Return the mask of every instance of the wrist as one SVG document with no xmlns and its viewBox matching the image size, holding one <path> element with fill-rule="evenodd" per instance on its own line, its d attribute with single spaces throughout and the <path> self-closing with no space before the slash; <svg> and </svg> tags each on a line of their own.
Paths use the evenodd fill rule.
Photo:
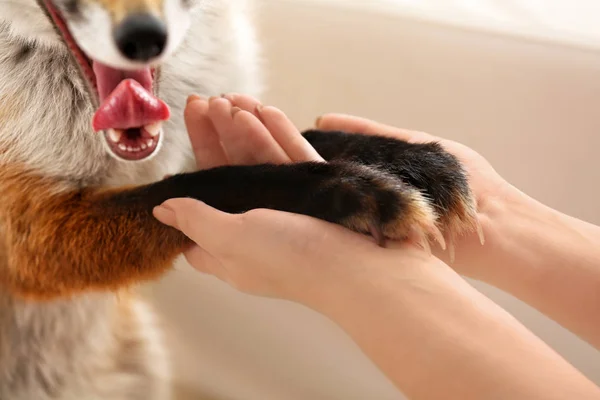
<svg viewBox="0 0 600 400">
<path fill-rule="evenodd" d="M 457 274 L 438 259 L 411 245 L 399 244 L 393 248 L 375 248 L 368 254 L 360 254 L 353 258 L 353 262 L 340 265 L 333 274 L 330 270 L 320 275 L 318 280 L 308 290 L 304 290 L 292 300 L 301 303 L 334 320 L 339 320 L 343 314 L 350 313 L 359 306 L 369 307 L 369 303 L 381 304 L 381 298 L 396 297 L 401 293 L 400 299 L 407 303 L 411 303 L 412 294 L 416 288 L 420 290 L 431 282 L 432 277 L 440 277 L 437 275 L 450 275 L 452 279 L 462 280 Z M 416 310 L 411 305 L 407 310 Z M 396 303 L 395 307 L 400 307 L 401 303 Z M 345 317 L 351 318 L 349 314 Z"/>
<path fill-rule="evenodd" d="M 594 246 L 584 243 L 592 237 L 600 238 L 598 228 L 568 216 L 553 209 L 515 189 L 513 193 L 491 207 L 487 217 L 489 240 L 482 248 L 485 257 L 478 260 L 480 264 L 471 277 L 495 284 L 505 278 L 515 280 L 515 275 L 510 271 L 519 271 L 519 280 L 538 279 L 539 274 L 550 265 L 573 263 L 583 254 L 588 253 Z"/>
<path fill-rule="evenodd" d="M 525 273 L 521 266 L 537 264 L 537 258 L 542 256 L 538 250 L 543 241 L 548 240 L 544 236 L 548 235 L 549 231 L 554 229 L 552 221 L 556 216 L 542 204 L 511 186 L 502 197 L 498 197 L 487 203 L 481 219 L 486 236 L 486 241 L 469 259 L 469 267 L 465 275 L 495 285 L 505 277 L 506 268 L 521 269 Z M 525 279 L 524 275 L 520 275 L 520 279 Z"/>
<path fill-rule="evenodd" d="M 523 194 L 520 199 L 506 203 L 501 217 L 494 222 L 495 229 L 487 256 L 482 257 L 482 263 L 479 269 L 471 268 L 473 278 L 483 281 L 513 295 L 554 320 L 593 345 L 600 348 L 600 325 L 592 316 L 597 314 L 598 295 L 600 288 L 600 250 L 597 244 L 600 240 L 600 228 L 557 211 Z"/>
</svg>

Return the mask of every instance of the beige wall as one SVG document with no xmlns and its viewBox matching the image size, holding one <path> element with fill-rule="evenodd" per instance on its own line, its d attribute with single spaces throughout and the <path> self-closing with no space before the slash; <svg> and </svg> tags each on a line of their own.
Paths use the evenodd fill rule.
<svg viewBox="0 0 600 400">
<path fill-rule="evenodd" d="M 354 113 L 404 127 L 424 130 L 467 143 L 485 155 L 507 179 L 537 198 L 560 210 L 600 224 L 599 200 L 600 160 L 597 155 L 600 144 L 600 54 L 577 48 L 538 43 L 430 24 L 383 13 L 309 7 L 305 2 L 270 0 L 258 11 L 270 76 L 270 90 L 264 101 L 283 107 L 302 128 L 308 127 L 319 113 L 330 111 Z M 247 297 L 182 266 L 154 288 L 156 301 L 172 334 L 178 377 L 191 391 L 196 387 L 216 393 L 223 399 L 264 400 L 330 400 L 371 399 L 390 400 L 403 398 L 337 327 L 325 319 L 297 305 Z M 501 304 L 600 385 L 600 354 L 555 324 L 509 296 L 479 284 L 479 288 Z"/>
</svg>

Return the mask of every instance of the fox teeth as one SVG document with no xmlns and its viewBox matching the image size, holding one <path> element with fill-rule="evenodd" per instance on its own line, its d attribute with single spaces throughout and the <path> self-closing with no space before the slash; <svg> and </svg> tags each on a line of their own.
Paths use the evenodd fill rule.
<svg viewBox="0 0 600 400">
<path fill-rule="evenodd" d="M 108 135 L 111 141 L 115 142 L 113 143 L 117 143 L 120 141 L 123 134 L 123 132 L 122 130 L 110 129 L 108 131 Z"/>
<path fill-rule="evenodd" d="M 144 126 L 144 128 L 152 137 L 156 137 L 160 132 L 162 128 L 162 122 L 158 122 Z"/>
</svg>

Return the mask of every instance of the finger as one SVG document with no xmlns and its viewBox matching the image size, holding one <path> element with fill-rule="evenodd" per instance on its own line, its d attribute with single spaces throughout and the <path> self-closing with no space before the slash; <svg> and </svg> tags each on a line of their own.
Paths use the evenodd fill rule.
<svg viewBox="0 0 600 400">
<path fill-rule="evenodd" d="M 232 105 L 250 113 L 258 117 L 257 107 L 262 104 L 252 96 L 234 93 L 224 95 L 224 98 L 228 99 L 232 104 Z"/>
<path fill-rule="evenodd" d="M 209 108 L 207 114 L 210 120 L 214 126 L 227 159 L 227 164 L 231 164 L 233 163 L 231 155 L 242 152 L 243 148 L 240 144 L 235 142 L 232 138 L 233 134 L 232 106 L 228 99 L 212 97 L 209 100 Z M 235 147 L 242 147 L 238 149 Z"/>
<path fill-rule="evenodd" d="M 194 153 L 197 161 L 197 165 L 199 169 L 209 169 L 227 164 L 227 159 L 219 141 L 218 135 L 214 127 L 207 114 L 209 107 L 208 101 L 198 96 L 190 96 L 184 114 L 185 123 Z"/>
<path fill-rule="evenodd" d="M 212 98 L 209 103 L 209 109 L 208 114 L 214 125 L 224 151 L 230 164 L 237 165 L 250 165 L 258 163 L 257 159 L 268 160 L 272 157 L 274 162 L 285 162 L 288 158 L 280 147 L 265 128 L 252 123 L 250 127 L 243 125 L 243 122 L 250 122 L 248 116 L 255 118 L 245 111 L 246 118 L 242 114 L 242 119 L 239 123 L 234 123 L 234 115 L 240 113 L 239 109 L 232 106 L 232 104 L 226 98 Z M 260 126 L 260 121 L 256 121 Z"/>
<path fill-rule="evenodd" d="M 216 257 L 229 244 L 235 241 L 239 234 L 236 222 L 240 219 L 236 219 L 234 215 L 228 214 L 215 209 L 199 201 L 188 198 L 177 198 L 168 200 L 154 210 L 153 214 L 159 221 L 175 228 L 179 230 L 206 251 Z"/>
<path fill-rule="evenodd" d="M 184 253 L 184 256 L 188 262 L 192 267 L 200 272 L 218 277 L 222 271 L 219 271 L 223 268 L 219 260 L 214 257 L 209 253 L 200 247 L 198 246 L 194 246 L 189 250 Z"/>
<path fill-rule="evenodd" d="M 378 135 L 391 137 L 412 142 L 427 142 L 439 139 L 432 135 L 422 132 L 398 128 L 380 123 L 364 118 L 340 114 L 325 114 L 318 119 L 316 123 L 316 128 L 321 130 L 330 131 L 341 131 L 355 133 L 359 133 L 371 135 Z"/>
<path fill-rule="evenodd" d="M 232 117 L 232 105 L 227 99 L 215 97 L 211 97 L 209 100 L 209 107 L 207 114 L 221 140 L 223 135 L 227 136 L 233 128 Z M 227 153 L 226 149 L 224 148 L 225 152 Z"/>
<path fill-rule="evenodd" d="M 170 226 L 174 228 L 179 229 L 175 212 L 171 209 L 167 207 L 162 206 L 158 206 L 153 209 L 153 215 L 157 220 L 166 225 Z"/>
<path fill-rule="evenodd" d="M 244 110 L 234 113 L 233 120 L 234 127 L 233 132 L 236 132 L 226 140 L 232 141 L 231 145 L 223 139 L 225 148 L 232 149 L 228 154 L 231 162 L 238 165 L 252 165 L 264 163 L 273 163 L 278 164 L 289 163 L 292 161 L 263 124 L 256 116 Z M 238 144 L 235 147 L 233 143 Z M 232 152 L 237 149 L 236 153 Z"/>
<path fill-rule="evenodd" d="M 267 107 L 259 107 L 258 111 L 264 124 L 277 142 L 289 156 L 291 160 L 296 162 L 301 161 L 325 161 L 302 135 L 296 127 L 282 111 L 274 107 L 269 106 Z"/>
</svg>

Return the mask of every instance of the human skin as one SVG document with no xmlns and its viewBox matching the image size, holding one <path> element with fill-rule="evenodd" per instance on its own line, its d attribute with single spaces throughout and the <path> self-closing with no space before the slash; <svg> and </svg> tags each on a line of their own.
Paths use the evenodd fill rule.
<svg viewBox="0 0 600 400">
<path fill-rule="evenodd" d="M 437 139 L 464 162 L 470 172 L 486 243 L 482 246 L 477 235 L 456 242 L 457 256 L 452 268 L 442 261 L 448 254 L 439 250 L 434 257 L 408 243 L 395 243 L 385 250 L 366 237 L 320 220 L 268 210 L 255 210 L 239 215 L 226 214 L 191 199 L 171 199 L 155 210 L 155 216 L 164 223 L 179 229 L 198 244 L 186 253 L 188 260 L 200 271 L 211 274 L 247 293 L 290 300 L 313 308 L 341 326 L 361 348 L 407 396 L 417 399 L 473 399 L 490 398 L 531 399 L 598 398 L 600 393 L 596 387 L 507 313 L 467 284 L 459 274 L 481 279 L 532 299 L 533 303 L 589 339 L 595 338 L 593 304 L 599 298 L 590 292 L 594 286 L 588 279 L 595 278 L 593 250 L 580 260 L 575 256 L 575 278 L 570 265 L 543 254 L 550 251 L 568 261 L 586 248 L 581 243 L 582 237 L 596 233 L 592 227 L 548 209 L 523 194 L 504 181 L 480 155 L 459 144 Z M 188 129 L 202 169 L 228 164 L 319 160 L 319 156 L 307 144 L 282 112 L 272 107 L 263 107 L 255 100 L 239 94 L 223 98 L 204 99 L 191 97 L 186 114 Z M 358 118 L 327 114 L 317 122 L 320 129 L 360 131 L 366 134 L 387 134 L 406 140 L 437 140 L 426 134 L 400 130 Z M 564 243 L 578 246 L 565 252 Z M 556 292 L 564 298 L 562 302 L 555 299 Z"/>
</svg>

